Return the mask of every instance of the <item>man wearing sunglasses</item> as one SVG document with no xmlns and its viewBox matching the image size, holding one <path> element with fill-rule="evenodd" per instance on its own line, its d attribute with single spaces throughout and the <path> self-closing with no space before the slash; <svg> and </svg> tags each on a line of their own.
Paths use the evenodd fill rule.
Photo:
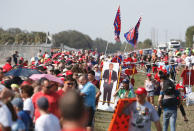
<svg viewBox="0 0 194 131">
<path fill-rule="evenodd" d="M 83 87 L 80 91 L 81 93 L 80 92 L 81 96 L 85 97 L 84 98 L 84 103 L 87 109 L 89 115 L 88 122 L 86 126 L 87 131 L 93 131 L 93 120 L 95 112 L 95 107 L 96 95 L 96 91 L 95 87 L 92 83 L 88 81 L 88 79 L 87 75 L 82 75 L 81 77 L 80 75 L 79 82 Z"/>
<path fill-rule="evenodd" d="M 59 96 L 56 92 L 52 91 L 52 86 L 53 86 L 48 79 L 44 78 L 41 78 L 40 81 L 41 89 L 43 89 L 39 92 L 35 93 L 33 97 L 32 96 L 32 100 L 35 110 L 35 120 L 40 117 L 40 113 L 38 109 L 37 100 L 41 97 L 46 97 L 48 100 L 50 107 L 49 105 L 48 112 L 53 114 L 59 118 L 58 105 Z"/>
<path fill-rule="evenodd" d="M 72 89 L 74 85 L 72 84 L 74 83 L 73 78 L 69 77 L 65 77 L 64 81 L 64 85 L 62 89 L 58 90 L 57 92 L 60 96 L 61 97 L 62 96 L 67 92 Z"/>
</svg>

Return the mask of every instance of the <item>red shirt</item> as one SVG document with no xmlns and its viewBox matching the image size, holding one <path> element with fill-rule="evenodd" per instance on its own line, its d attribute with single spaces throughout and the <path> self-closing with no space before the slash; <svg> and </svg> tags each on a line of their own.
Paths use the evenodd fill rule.
<svg viewBox="0 0 194 131">
<path fill-rule="evenodd" d="M 167 74 L 167 70 L 163 67 L 165 66 L 160 65 L 162 66 L 158 67 L 158 71 L 162 71 L 165 75 Z"/>
<path fill-rule="evenodd" d="M 62 90 L 58 90 L 57 93 L 61 98 L 64 94 L 64 91 L 61 89 Z"/>
<path fill-rule="evenodd" d="M 157 50 L 153 50 L 153 51 L 156 55 L 157 51 Z"/>
<path fill-rule="evenodd" d="M 189 70 L 184 70 L 181 75 L 181 76 L 183 79 L 183 85 L 189 85 Z M 194 70 L 191 70 L 191 74 L 190 77 L 191 75 L 190 80 L 190 85 L 194 85 L 194 78 L 193 80 L 194 76 Z"/>
<path fill-rule="evenodd" d="M 182 89 L 184 92 L 180 92 L 180 93 L 183 99 L 186 93 L 186 89 L 182 86 L 179 84 L 176 85 L 176 90 Z"/>
<path fill-rule="evenodd" d="M 44 63 L 45 64 L 52 61 L 49 57 L 48 59 L 45 60 Z"/>
<path fill-rule="evenodd" d="M 48 111 L 53 114 L 57 116 L 58 118 L 60 117 L 58 108 L 58 104 L 59 96 L 56 92 L 52 92 L 48 94 L 46 94 L 42 92 L 39 92 L 35 94 L 34 95 L 32 99 L 33 104 L 35 109 L 35 119 L 36 121 L 39 116 L 40 118 L 40 113 L 38 109 L 37 100 L 41 97 L 46 97 L 48 99 L 49 105 Z"/>
<path fill-rule="evenodd" d="M 168 61 L 168 56 L 165 56 L 164 59 L 164 61 Z"/>
<path fill-rule="evenodd" d="M 3 70 L 5 70 L 7 72 L 11 70 L 12 68 L 12 66 L 8 63 L 7 63 L 3 66 Z"/>
<path fill-rule="evenodd" d="M 159 78 L 158 73 L 156 73 L 154 77 L 154 79 L 158 81 L 159 83 L 160 81 L 160 76 Z"/>
<path fill-rule="evenodd" d="M 133 62 L 137 62 L 137 58 L 133 58 Z"/>
<path fill-rule="evenodd" d="M 133 62 L 133 59 L 130 57 L 128 57 L 127 60 L 129 62 Z"/>
<path fill-rule="evenodd" d="M 99 82 L 98 80 L 94 79 L 91 83 L 95 85 L 98 89 L 100 89 Z"/>
</svg>

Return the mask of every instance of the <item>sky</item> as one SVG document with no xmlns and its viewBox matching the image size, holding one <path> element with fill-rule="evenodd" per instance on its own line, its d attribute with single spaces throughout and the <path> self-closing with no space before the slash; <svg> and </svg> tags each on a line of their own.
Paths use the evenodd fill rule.
<svg viewBox="0 0 194 131">
<path fill-rule="evenodd" d="M 194 25 L 194 10 L 193 6 L 194 4 L 194 0 L 0 0 L 0 28 L 7 29 L 13 27 L 17 27 L 24 30 L 33 31 L 38 31 L 49 32 L 53 34 L 61 31 L 68 30 L 76 30 L 88 35 L 93 39 L 102 38 L 110 42 L 114 42 L 114 29 L 113 24 L 118 6 L 120 5 L 121 13 L 121 32 L 120 37 L 122 42 L 126 41 L 124 37 L 124 33 L 125 33 L 136 24 L 140 16 L 142 16 L 142 21 L 140 25 L 139 32 L 139 41 L 142 41 L 149 37 L 153 42 L 157 42 L 159 43 L 168 41 L 171 39 L 178 39 L 185 40 L 185 35 L 186 29 L 190 26 Z"/>
</svg>

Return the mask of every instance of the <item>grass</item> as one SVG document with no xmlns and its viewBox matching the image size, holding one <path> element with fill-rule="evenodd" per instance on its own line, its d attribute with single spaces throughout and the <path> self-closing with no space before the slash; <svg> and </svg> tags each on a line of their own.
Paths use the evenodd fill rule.
<svg viewBox="0 0 194 131">
<path fill-rule="evenodd" d="M 179 131 L 194 131 L 194 106 L 188 106 L 190 107 L 184 106 L 185 110 L 186 113 L 189 120 L 188 122 L 184 122 L 184 120 L 181 114 L 179 108 L 178 111 L 176 126 L 176 130 Z M 109 112 L 103 111 L 96 111 L 95 116 L 95 131 L 107 131 L 111 120 L 112 118 L 112 114 L 114 114 Z M 146 78 L 145 74 L 141 73 L 138 73 L 138 74 L 134 76 L 135 82 L 135 87 L 133 88 L 137 89 L 136 88 L 144 85 L 144 81 Z M 156 129 L 153 123 L 152 124 L 152 131 L 156 131 Z M 161 126 L 162 124 L 162 117 L 160 118 L 161 122 Z M 180 73 L 179 73 L 177 78 L 181 77 L 180 76 Z M 155 97 L 155 101 L 157 101 L 157 98 L 159 97 Z M 170 129 L 168 130 L 170 131 Z"/>
</svg>

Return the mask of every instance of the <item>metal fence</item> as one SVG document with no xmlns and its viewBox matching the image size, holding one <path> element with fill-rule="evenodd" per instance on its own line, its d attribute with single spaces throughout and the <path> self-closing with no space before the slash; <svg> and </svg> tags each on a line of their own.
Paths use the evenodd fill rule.
<svg viewBox="0 0 194 131">
<path fill-rule="evenodd" d="M 33 45 L 1 45 L 0 48 L 0 57 L 1 55 L 0 61 L 1 65 L 3 63 L 5 63 L 5 58 L 11 56 L 16 52 L 14 51 L 18 51 L 19 52 L 19 56 L 22 57 L 27 60 L 30 60 L 32 57 L 37 56 L 38 51 L 41 50 L 42 50 L 42 52 L 43 54 L 46 50 L 50 55 L 51 47 L 52 46 L 38 45 L 39 46 Z"/>
</svg>

